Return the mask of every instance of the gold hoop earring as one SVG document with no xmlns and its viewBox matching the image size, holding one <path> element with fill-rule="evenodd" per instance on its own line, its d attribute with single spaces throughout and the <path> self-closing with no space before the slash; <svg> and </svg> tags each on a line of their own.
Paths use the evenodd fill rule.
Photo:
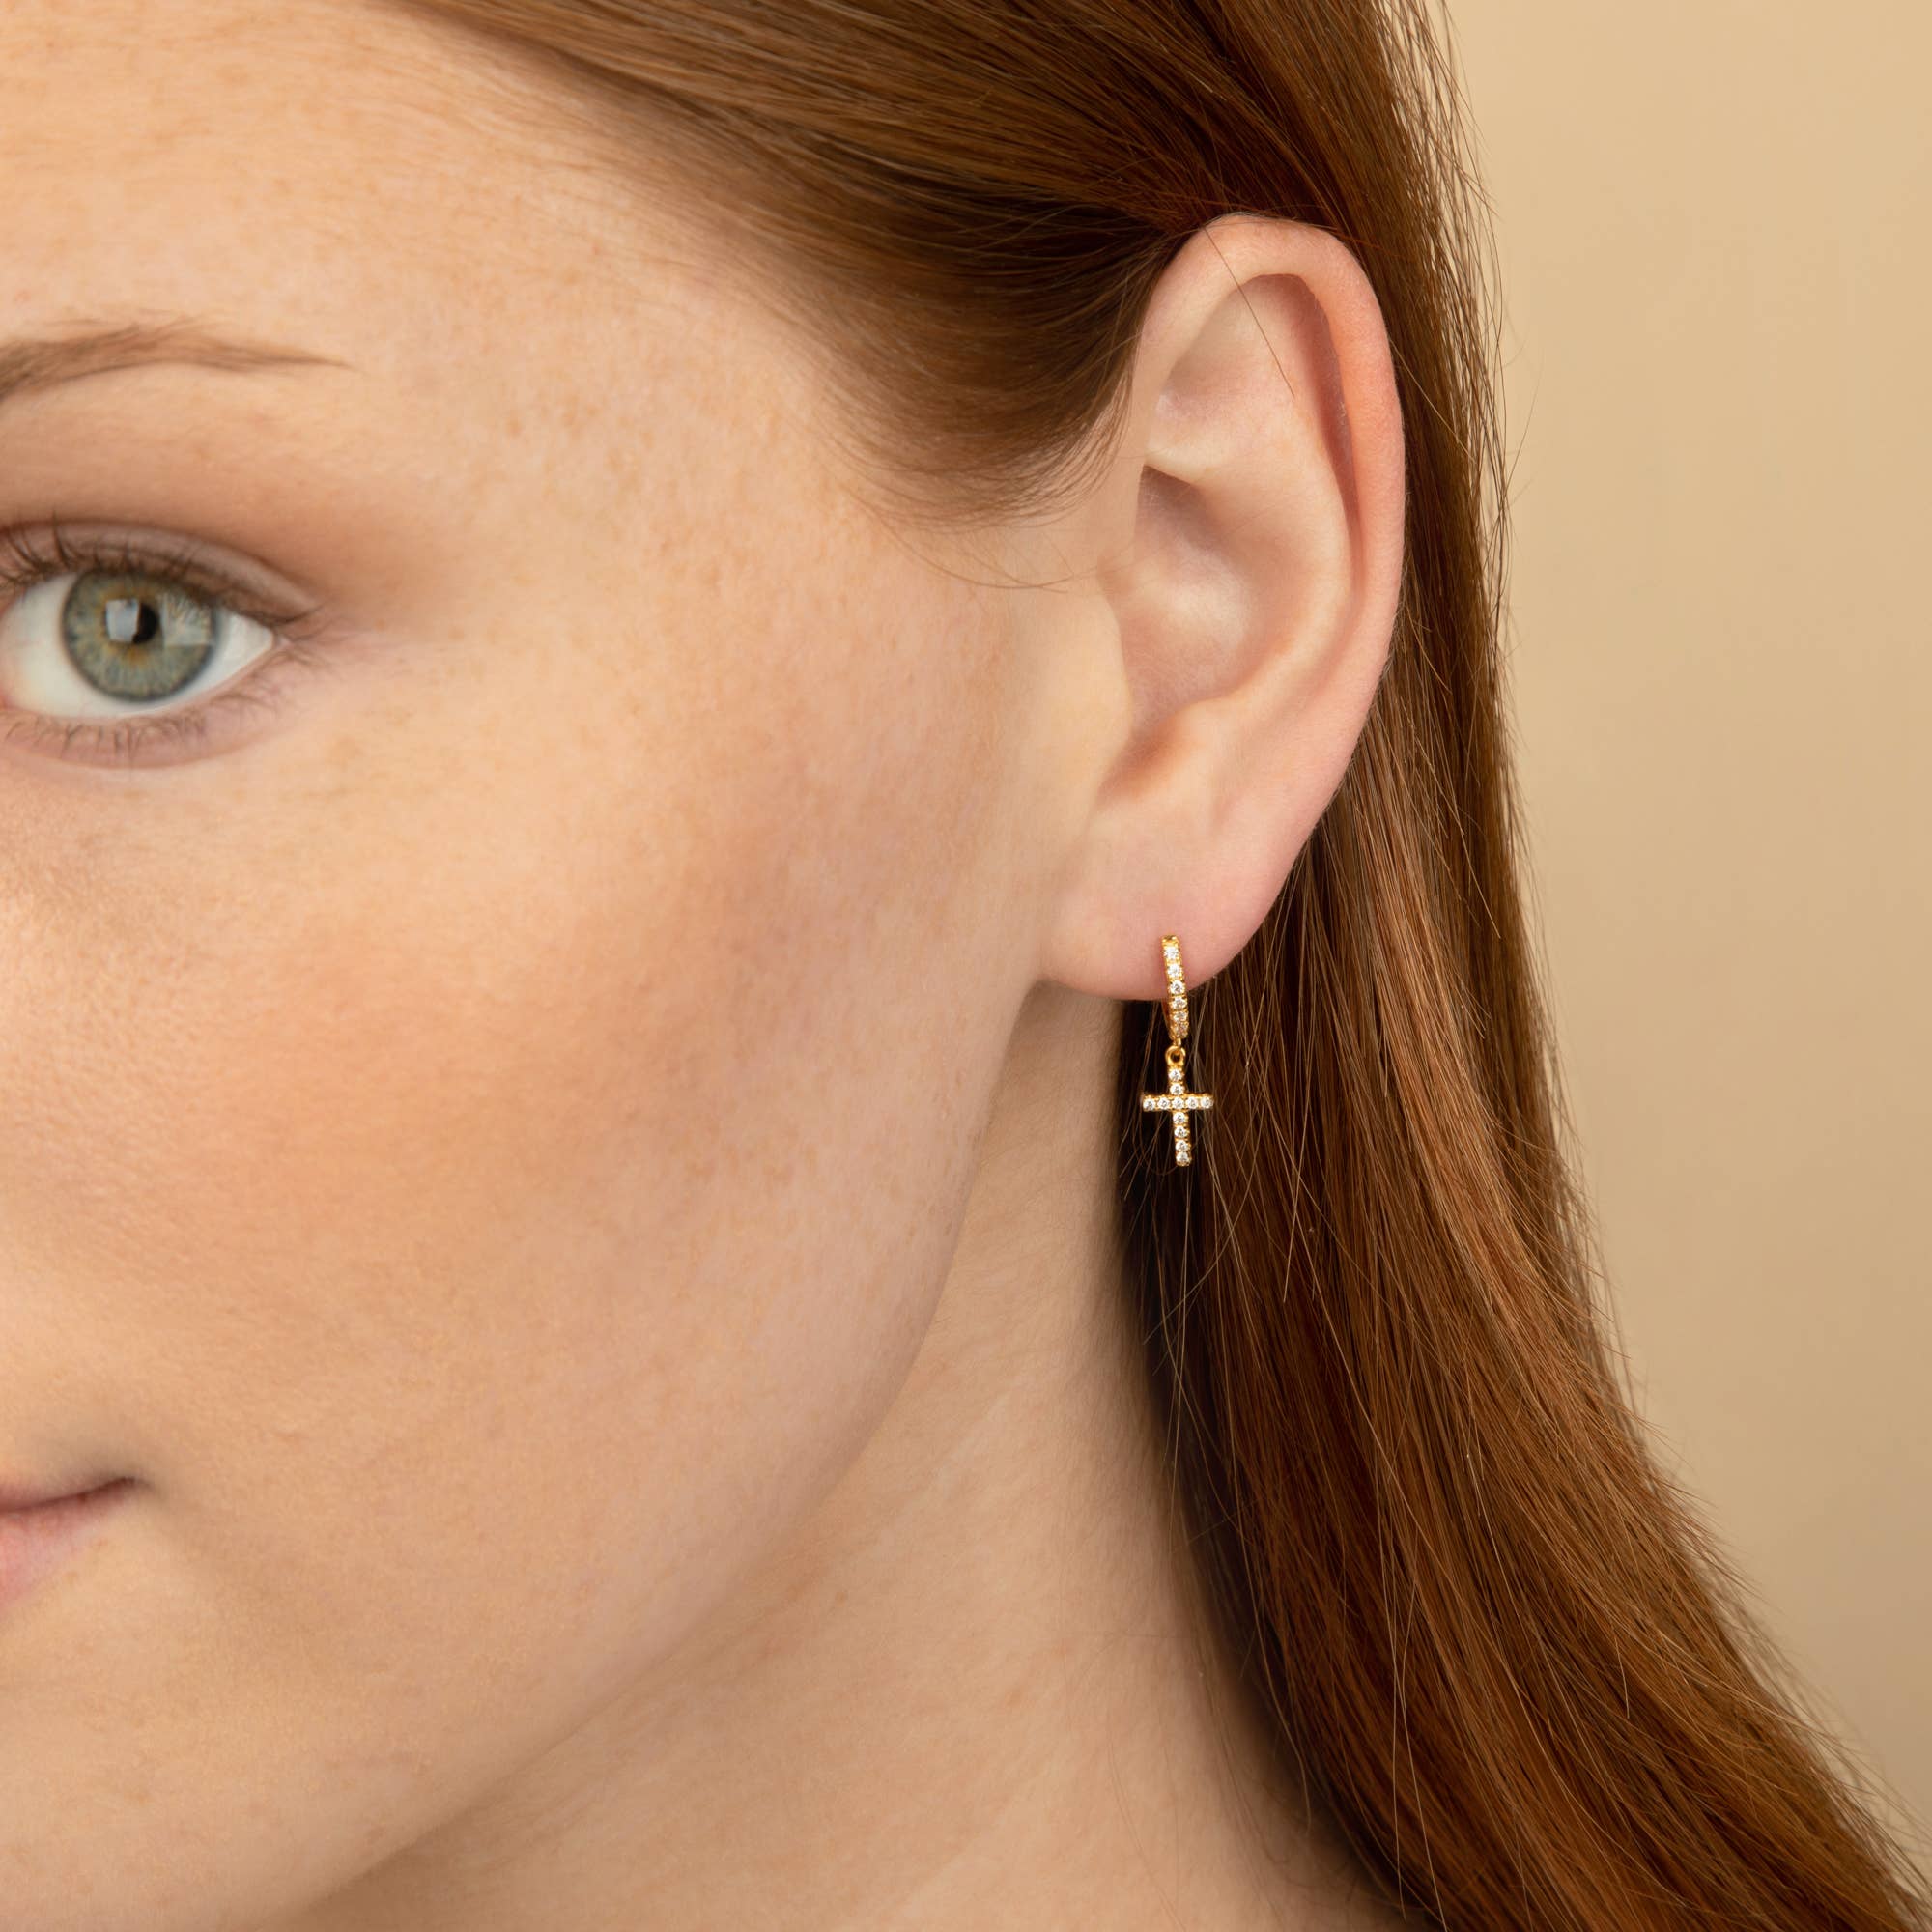
<svg viewBox="0 0 1932 1932">
<path fill-rule="evenodd" d="M 1163 1111 L 1171 1114 L 1173 1147 L 1177 1165 L 1190 1164 L 1192 1157 L 1189 1114 L 1213 1107 L 1213 1095 L 1206 1093 L 1189 1093 L 1184 1085 L 1185 1040 L 1189 1030 L 1188 1009 L 1178 935 L 1169 934 L 1161 942 L 1168 981 L 1166 1019 L 1170 1041 L 1165 1054 L 1169 1077 L 1166 1094 L 1142 1093 L 1143 1111 Z"/>
</svg>

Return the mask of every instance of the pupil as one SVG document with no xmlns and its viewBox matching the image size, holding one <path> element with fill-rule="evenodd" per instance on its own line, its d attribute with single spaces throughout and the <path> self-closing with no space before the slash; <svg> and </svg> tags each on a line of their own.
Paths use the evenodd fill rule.
<svg viewBox="0 0 1932 1932">
<path fill-rule="evenodd" d="M 153 606 L 144 600 L 115 599 L 108 602 L 105 608 L 106 626 L 111 639 L 118 644 L 144 644 L 151 640 L 160 626 L 158 617 Z"/>
</svg>

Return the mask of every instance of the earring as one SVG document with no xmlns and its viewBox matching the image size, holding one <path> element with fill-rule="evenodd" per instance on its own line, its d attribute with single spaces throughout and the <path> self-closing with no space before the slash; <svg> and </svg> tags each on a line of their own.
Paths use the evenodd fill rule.
<svg viewBox="0 0 1932 1932">
<path fill-rule="evenodd" d="M 1142 1093 L 1142 1110 L 1170 1112 L 1176 1165 L 1191 1163 L 1190 1111 L 1212 1108 L 1212 1094 L 1186 1091 L 1184 1073 L 1185 1049 L 1182 1043 L 1189 1030 L 1187 1002 L 1178 936 L 1170 933 L 1160 941 L 1169 981 L 1166 1019 L 1170 1041 L 1165 1054 L 1169 1079 L 1167 1094 Z"/>
</svg>

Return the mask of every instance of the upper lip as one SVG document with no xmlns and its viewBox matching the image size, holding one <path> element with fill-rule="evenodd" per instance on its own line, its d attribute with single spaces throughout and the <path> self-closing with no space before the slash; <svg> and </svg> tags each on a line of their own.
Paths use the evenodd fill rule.
<svg viewBox="0 0 1932 1932">
<path fill-rule="evenodd" d="M 122 1478 L 103 1478 L 85 1484 L 61 1488 L 36 1487 L 25 1484 L 15 1485 L 0 1482 L 0 1514 L 20 1511 L 53 1502 L 66 1500 L 87 1494 Z"/>
</svg>

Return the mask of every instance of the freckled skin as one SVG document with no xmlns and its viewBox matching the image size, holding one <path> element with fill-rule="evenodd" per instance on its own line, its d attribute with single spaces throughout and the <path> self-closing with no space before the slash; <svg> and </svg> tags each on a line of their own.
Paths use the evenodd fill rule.
<svg viewBox="0 0 1932 1932">
<path fill-rule="evenodd" d="M 845 488 L 792 345 L 694 263 L 704 236 L 509 137 L 496 74 L 432 24 L 372 5 L 8 0 L 0 336 L 134 307 L 302 343 L 355 366 L 261 376 L 169 368 L 91 378 L 0 412 L 0 521 L 59 514 L 213 540 L 328 606 L 335 654 L 221 751 L 158 769 L 108 773 L 0 749 L 0 1474 L 131 1473 L 144 1487 L 99 1541 L 0 1622 L 0 1919 L 36 1932 L 486 1932 L 609 1925 L 1158 1923 L 1182 1864 L 1190 1899 L 1244 1899 L 1215 1806 L 1211 1727 L 1183 1694 L 1199 1678 L 1159 1541 L 1107 1224 L 1117 987 L 1036 985 L 1052 892 L 1127 717 L 1105 601 L 989 589 L 986 556 L 900 541 Z M 1159 997 L 1158 912 L 1131 907 L 1147 957 L 1109 970 Z M 1053 575 L 1062 551 L 1012 542 L 1004 566 Z M 1094 1810 L 1116 1789 L 1146 1795 L 1137 1826 Z M 1192 975 L 1220 959 L 1181 929 Z"/>
</svg>

